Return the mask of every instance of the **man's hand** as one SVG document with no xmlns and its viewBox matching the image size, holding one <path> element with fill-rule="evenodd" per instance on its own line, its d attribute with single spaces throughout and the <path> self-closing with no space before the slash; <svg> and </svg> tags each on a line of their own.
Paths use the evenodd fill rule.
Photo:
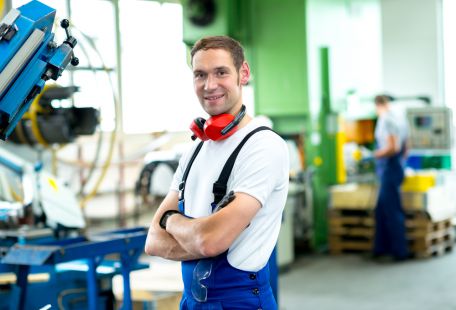
<svg viewBox="0 0 456 310">
<path fill-rule="evenodd" d="M 162 228 L 159 223 L 164 213 L 171 209 L 177 212 L 178 196 L 177 192 L 170 191 L 160 206 L 155 215 L 150 226 L 145 246 L 145 253 L 152 256 L 158 256 L 172 260 L 182 261 L 201 258 L 201 256 L 196 255 L 185 250 L 175 239 L 175 238 Z"/>
</svg>

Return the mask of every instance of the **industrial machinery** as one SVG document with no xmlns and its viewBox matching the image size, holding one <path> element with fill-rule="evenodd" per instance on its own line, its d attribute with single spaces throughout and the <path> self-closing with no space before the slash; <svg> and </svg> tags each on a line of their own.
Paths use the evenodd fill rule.
<svg viewBox="0 0 456 310">
<path fill-rule="evenodd" d="M 6 139 L 29 107 L 32 101 L 42 90 L 46 81 L 51 79 L 57 80 L 69 63 L 76 66 L 80 61 L 73 55 L 73 50 L 78 41 L 68 32 L 69 22 L 65 19 L 61 24 L 67 34 L 66 40 L 59 46 L 53 41 L 54 35 L 51 31 L 55 16 L 55 10 L 37 1 L 33 1 L 19 8 L 11 10 L 4 18 L 0 24 L 0 139 Z"/>
<path fill-rule="evenodd" d="M 407 109 L 407 115 L 410 131 L 410 141 L 412 149 L 427 150 L 451 150 L 452 144 L 452 116 L 451 109 L 444 107 L 428 107 Z"/>
<path fill-rule="evenodd" d="M 452 114 L 450 109 L 446 107 L 435 107 L 427 106 L 420 108 L 411 108 L 407 109 L 407 116 L 410 134 L 409 136 L 410 142 L 410 149 L 409 156 L 407 160 L 407 166 L 417 170 L 422 169 L 452 169 L 451 157 L 453 142 L 453 127 Z"/>
<path fill-rule="evenodd" d="M 137 261 L 143 249 L 147 231 L 142 227 L 105 232 L 89 236 L 84 233 L 85 221 L 75 196 L 63 183 L 43 169 L 41 162 L 31 163 L 21 159 L 16 153 L 0 148 L 0 280 L 1 288 L 0 309 L 36 309 L 51 306 L 68 309 L 89 309 L 112 308 L 111 277 L 121 272 L 124 279 L 124 293 L 123 309 L 131 309 L 129 271 L 140 266 Z M 32 145 L 43 145 L 69 143 L 78 135 L 93 133 L 98 123 L 98 112 L 91 108 L 65 108 L 51 104 L 53 100 L 68 98 L 76 91 L 76 87 L 48 87 L 43 91 L 46 82 L 51 79 L 56 81 L 70 63 L 74 66 L 79 62 L 72 52 L 78 41 L 68 31 L 69 23 L 66 19 L 61 22 L 68 38 L 60 45 L 55 42 L 52 31 L 56 10 L 34 0 L 17 9 L 10 10 L 0 23 L 0 138 L 4 140 L 10 137 L 12 141 Z M 31 284 L 28 274 L 46 273 L 47 279 Z M 10 281 L 2 278 L 12 272 L 17 280 Z"/>
<path fill-rule="evenodd" d="M 44 88 L 43 92 L 36 97 L 29 110 L 18 123 L 16 127 L 9 138 L 9 141 L 22 144 L 35 145 L 39 144 L 45 146 L 56 144 L 64 144 L 73 142 L 75 138 L 81 135 L 93 135 L 99 123 L 99 111 L 91 107 L 70 107 L 66 108 L 54 105 L 53 102 L 65 99 L 71 98 L 74 93 L 78 91 L 78 87 L 74 86 L 63 87 L 52 85 Z"/>
<path fill-rule="evenodd" d="M 174 173 L 178 166 L 178 159 L 174 157 L 175 158 L 161 159 L 151 159 L 145 163 L 141 170 L 141 171 L 135 186 L 135 194 L 137 203 L 136 210 L 136 216 L 139 216 L 139 209 L 143 207 L 156 209 L 168 193 Z"/>
<path fill-rule="evenodd" d="M 77 43 L 76 39 L 68 31 L 69 22 L 63 19 L 61 26 L 65 29 L 67 36 L 66 40 L 59 46 L 53 40 L 54 36 L 52 29 L 56 11 L 38 1 L 33 1 L 17 9 L 13 9 L 2 19 L 0 26 L 0 139 L 7 139 L 20 121 L 21 134 L 15 134 L 16 140 L 20 137 L 28 137 L 28 143 L 33 144 L 33 136 L 26 127 L 27 120 L 21 121 L 22 116 L 26 113 L 35 97 L 40 95 L 47 80 L 57 80 L 70 62 L 73 66 L 78 64 L 78 59 L 74 57 L 73 50 Z M 49 226 L 56 229 L 57 224 L 82 228 L 84 224 L 81 212 L 77 208 L 76 200 L 70 201 L 72 196 L 62 190 L 66 189 L 42 169 L 41 164 L 34 166 L 26 162 L 16 155 L 1 148 L 0 161 L 3 169 L 2 174 L 3 178 L 12 173 L 19 179 L 21 195 L 16 191 L 16 203 L 9 203 L 7 198 L 2 209 L 4 222 L 33 224 L 42 220 L 43 214 L 48 217 L 42 221 Z M 52 115 L 53 109 L 38 104 L 30 113 L 34 121 L 30 127 L 35 128 L 42 139 L 41 122 L 41 117 L 37 111 L 51 111 L 47 114 Z M 62 217 L 65 220 L 55 220 L 65 213 L 66 207 L 77 210 Z M 33 220 L 27 219 L 28 209 L 31 205 Z M 75 218 L 74 226 L 67 222 L 65 218 Z M 3 190 L 4 194 L 15 190 L 7 187 Z M 54 192 L 48 190 L 49 186 L 54 187 Z M 53 135 L 60 130 L 53 128 Z M 22 207 L 16 207 L 19 201 Z"/>
<path fill-rule="evenodd" d="M 78 203 L 74 194 L 60 181 L 42 168 L 40 163 L 33 165 L 24 160 L 3 148 L 0 148 L 0 179 L 3 180 L 0 184 L 0 188 L 2 204 L 0 208 L 0 226 L 4 234 L 7 230 L 10 237 L 14 231 L 24 225 L 35 227 L 47 227 L 57 230 L 61 228 L 85 228 L 85 222 Z"/>
</svg>

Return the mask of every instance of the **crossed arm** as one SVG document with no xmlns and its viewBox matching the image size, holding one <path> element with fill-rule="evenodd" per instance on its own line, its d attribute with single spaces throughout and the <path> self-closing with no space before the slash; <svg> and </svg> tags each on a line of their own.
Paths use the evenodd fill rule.
<svg viewBox="0 0 456 310">
<path fill-rule="evenodd" d="M 235 240 L 249 224 L 261 207 L 260 202 L 256 199 L 249 195 L 244 193 L 236 193 L 236 198 L 228 206 L 209 216 L 195 219 L 191 219 L 179 214 L 172 215 L 168 218 L 166 226 L 166 231 L 159 226 L 159 221 L 163 213 L 167 210 L 173 209 L 177 210 L 178 200 L 178 192 L 170 191 L 158 209 L 152 221 L 148 234 L 145 247 L 145 252 L 149 255 L 159 256 L 168 259 L 182 261 L 215 256 L 222 253 L 228 249 Z"/>
</svg>

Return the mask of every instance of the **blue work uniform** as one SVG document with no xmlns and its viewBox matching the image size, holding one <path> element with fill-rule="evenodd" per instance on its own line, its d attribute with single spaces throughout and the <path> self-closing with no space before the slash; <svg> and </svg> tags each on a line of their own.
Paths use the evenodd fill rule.
<svg viewBox="0 0 456 310">
<path fill-rule="evenodd" d="M 394 155 L 389 157 L 377 159 L 376 166 L 376 170 L 380 183 L 378 198 L 375 210 L 375 234 L 373 251 L 375 255 L 391 255 L 398 260 L 405 259 L 408 255 L 408 249 L 405 224 L 405 214 L 402 206 L 400 192 L 400 186 L 403 180 L 404 176 L 403 164 L 402 160 L 404 147 L 401 147 L 401 151 Z M 397 137 L 398 143 L 403 146 L 405 145 L 405 134 L 401 132 L 401 127 L 389 112 L 387 114 L 380 117 L 378 121 L 375 134 L 378 148 L 383 148 L 389 134 Z"/>
<path fill-rule="evenodd" d="M 240 309 L 257 309 L 274 310 L 278 309 L 270 281 L 269 262 L 261 270 L 254 272 L 244 271 L 231 266 L 227 259 L 228 250 L 216 257 L 182 262 L 182 274 L 184 285 L 184 291 L 180 306 L 181 310 L 193 309 L 197 310 Z M 266 127 L 259 127 L 248 134 L 232 154 L 225 165 L 219 178 L 214 184 L 214 202 L 211 206 L 213 210 L 226 193 L 226 185 L 237 155 L 248 138 L 255 133 L 262 130 L 271 130 Z M 185 183 L 192 164 L 202 146 L 202 141 L 196 149 L 185 170 L 182 181 L 179 187 L 179 210 L 185 215 L 185 203 L 184 199 L 185 189 Z"/>
<path fill-rule="evenodd" d="M 240 270 L 231 266 L 227 260 L 227 256 L 225 252 L 213 260 L 212 273 L 207 279 L 200 280 L 200 285 L 206 286 L 207 292 L 207 299 L 204 303 L 196 300 L 192 293 L 192 289 L 194 278 L 195 267 L 199 260 L 188 261 L 182 262 L 182 272 L 184 283 L 184 294 L 179 308 L 185 310 L 189 309 L 202 310 L 211 309 L 215 310 L 222 309 L 257 309 L 274 310 L 278 308 L 270 285 L 269 272 L 269 264 L 257 272 L 249 272 Z"/>
</svg>

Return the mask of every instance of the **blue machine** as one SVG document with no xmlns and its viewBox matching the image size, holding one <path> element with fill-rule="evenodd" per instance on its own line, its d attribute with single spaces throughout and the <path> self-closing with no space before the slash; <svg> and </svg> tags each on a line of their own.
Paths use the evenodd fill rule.
<svg viewBox="0 0 456 310">
<path fill-rule="evenodd" d="M 27 230 L 17 229 L 4 229 L 8 223 L 0 219 L 1 228 L 0 233 L 0 274 L 11 272 L 16 274 L 17 281 L 9 286 L 9 290 L 2 285 L 0 292 L 0 309 L 39 309 L 48 305 L 56 308 L 93 310 L 108 307 L 113 301 L 111 286 L 111 279 L 113 275 L 121 273 L 124 279 L 124 298 L 122 309 L 132 309 L 130 294 L 129 273 L 132 269 L 144 267 L 138 264 L 138 257 L 143 251 L 147 232 L 145 228 L 122 229 L 103 233 L 88 237 L 58 238 L 58 229 L 66 225 L 62 219 L 62 214 L 66 214 L 66 220 L 75 218 L 55 205 L 53 210 L 47 209 L 42 198 L 40 203 L 48 222 L 59 213 L 59 220 L 53 221 L 57 226 L 37 227 L 30 226 Z M 63 19 L 61 26 L 65 29 L 67 38 L 60 46 L 55 42 L 52 30 L 56 11 L 38 1 L 32 1 L 19 8 L 11 10 L 0 23 L 0 139 L 6 140 L 23 116 L 36 96 L 41 93 L 46 82 L 51 79 L 57 80 L 70 62 L 75 67 L 79 62 L 72 52 L 77 43 L 68 30 L 69 22 Z M 26 166 L 18 164 L 3 152 L 0 156 L 0 165 L 5 166 L 21 177 L 26 176 Z M 28 274 L 43 272 L 49 274 L 49 280 L 38 283 L 29 283 Z M 79 302 L 66 307 L 68 292 L 74 292 L 79 290 Z M 29 169 L 29 175 L 36 176 L 38 187 L 41 191 L 39 197 L 43 198 L 44 183 L 38 183 L 43 174 Z M 4 218 L 12 218 L 18 208 L 13 205 L 7 208 Z M 57 183 L 52 182 L 52 177 L 47 179 L 57 190 Z M 82 228 L 85 223 L 81 222 L 72 228 Z M 102 297 L 102 292 L 107 292 L 107 296 Z"/>
<path fill-rule="evenodd" d="M 73 50 L 77 43 L 76 39 L 72 37 L 68 31 L 69 21 L 63 20 L 61 25 L 67 33 L 67 39 L 59 46 L 53 41 L 54 37 L 52 30 L 56 11 L 38 1 L 32 1 L 19 8 L 11 10 L 0 23 L 0 138 L 5 140 L 29 107 L 32 101 L 42 90 L 46 82 L 50 79 L 57 80 L 69 63 L 76 66 L 79 61 L 73 54 Z"/>
<path fill-rule="evenodd" d="M 121 273 L 123 277 L 124 295 L 122 309 L 132 309 L 129 278 L 130 271 L 141 267 L 137 262 L 138 257 L 143 251 L 147 229 L 142 228 L 123 229 L 101 233 L 87 237 L 78 237 L 59 240 L 47 241 L 30 244 L 17 244 L 11 247 L 1 262 L 5 265 L 0 265 L 0 271 L 14 271 L 17 276 L 17 287 L 16 294 L 10 297 L 11 309 L 29 309 L 48 305 L 57 306 L 58 295 L 63 296 L 60 292 L 68 289 L 68 284 L 79 282 L 84 289 L 82 296 L 86 301 L 81 304 L 70 309 L 87 309 L 94 310 L 107 307 L 108 301 L 100 304 L 100 293 L 101 287 L 100 280 L 107 278 L 109 283 L 107 285 L 110 290 L 110 281 L 113 275 Z M 30 272 L 49 272 L 51 280 L 43 284 L 28 284 L 27 277 Z M 106 256 L 114 254 L 119 257 L 113 260 Z M 70 262 L 73 264 L 64 264 Z"/>
</svg>

